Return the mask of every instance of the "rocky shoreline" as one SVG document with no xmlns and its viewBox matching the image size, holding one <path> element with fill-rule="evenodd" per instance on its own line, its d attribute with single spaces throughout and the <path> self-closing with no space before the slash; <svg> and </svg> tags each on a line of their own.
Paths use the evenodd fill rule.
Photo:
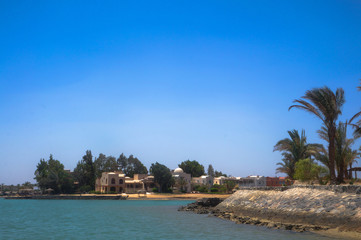
<svg viewBox="0 0 361 240">
<path fill-rule="evenodd" d="M 308 231 L 319 231 L 333 229 L 337 229 L 338 232 L 351 232 L 357 235 L 357 238 L 361 236 L 361 194 L 333 191 L 334 190 L 301 188 L 303 187 L 278 190 L 266 189 L 268 190 L 239 190 L 231 196 L 223 201 L 220 199 L 201 199 L 197 201 L 179 209 L 179 211 L 191 211 L 200 214 L 208 214 L 238 223 L 265 226 L 271 228 L 290 230 L 299 232 Z"/>
</svg>

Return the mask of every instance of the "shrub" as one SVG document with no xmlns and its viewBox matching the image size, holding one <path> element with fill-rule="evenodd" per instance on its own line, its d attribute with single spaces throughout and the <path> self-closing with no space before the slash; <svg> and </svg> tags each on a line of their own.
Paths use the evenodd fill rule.
<svg viewBox="0 0 361 240">
<path fill-rule="evenodd" d="M 214 187 L 210 189 L 210 192 L 214 193 L 218 192 L 218 188 L 214 188 Z"/>
<path fill-rule="evenodd" d="M 204 193 L 208 192 L 208 187 L 204 185 L 196 185 L 195 187 L 194 185 L 194 190 L 197 191 Z"/>
<path fill-rule="evenodd" d="M 152 192 L 158 192 L 158 187 L 157 189 L 156 187 L 152 189 Z"/>
<path fill-rule="evenodd" d="M 93 190 L 88 193 L 92 194 L 103 194 L 99 191 L 95 191 Z"/>
<path fill-rule="evenodd" d="M 303 182 L 306 181 L 311 181 L 317 179 L 321 179 L 321 176 L 327 174 L 327 169 L 314 163 L 311 159 L 302 159 L 297 162 L 295 167 L 295 171 L 294 178 L 299 180 Z"/>
</svg>

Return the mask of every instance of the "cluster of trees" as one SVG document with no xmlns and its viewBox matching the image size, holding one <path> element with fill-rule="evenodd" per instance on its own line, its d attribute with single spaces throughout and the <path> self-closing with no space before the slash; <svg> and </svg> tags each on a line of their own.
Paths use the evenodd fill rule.
<svg viewBox="0 0 361 240">
<path fill-rule="evenodd" d="M 35 189 L 33 188 L 37 185 L 35 184 L 30 183 L 32 182 L 27 181 L 26 182 L 22 184 L 12 185 L 6 185 L 2 183 L 0 185 L 0 195 L 2 195 L 6 192 L 10 192 L 15 193 L 13 192 L 18 192 L 22 189 Z"/>
<path fill-rule="evenodd" d="M 295 105 L 290 106 L 289 110 L 293 108 L 301 109 L 314 115 L 321 120 L 322 125 L 318 131 L 318 136 L 328 144 L 326 148 L 321 144 L 308 144 L 304 130 L 299 134 L 298 130 L 287 131 L 290 137 L 279 141 L 274 147 L 274 151 L 278 151 L 282 152 L 282 162 L 277 163 L 278 167 L 277 172 L 285 173 L 292 179 L 299 179 L 303 181 L 318 179 L 320 180 L 326 176 L 329 177 L 331 184 L 337 184 L 344 183 L 344 179 L 351 179 L 352 177 L 346 169 L 352 168 L 352 166 L 360 156 L 360 151 L 352 149 L 355 140 L 361 136 L 361 120 L 355 123 L 352 122 L 361 115 L 361 112 L 356 113 L 349 121 L 338 121 L 339 116 L 342 114 L 342 107 L 345 102 L 344 91 L 342 88 L 338 88 L 335 93 L 327 87 L 322 88 L 315 88 L 306 92 L 304 96 L 299 99 L 294 100 Z M 352 126 L 354 131 L 352 137 L 347 137 L 347 132 L 348 126 Z M 317 161 L 324 166 L 317 165 L 316 161 Z M 361 91 L 361 86 L 357 88 Z"/>
<path fill-rule="evenodd" d="M 148 170 L 138 158 L 131 155 L 128 157 L 122 153 L 117 159 L 113 156 L 107 156 L 101 153 L 100 152 L 99 156 L 94 158 L 90 150 L 87 150 L 85 154 L 77 164 L 73 172 L 64 170 L 64 165 L 50 155 L 49 160 L 41 159 L 37 166 L 35 173 L 35 180 L 37 181 L 39 188 L 43 191 L 50 189 L 55 193 L 72 193 L 76 191 L 87 192 L 95 190 L 95 180 L 100 177 L 103 172 L 121 171 L 127 176 L 134 177 L 134 174 L 147 174 Z M 151 165 L 149 172 L 154 176 L 155 182 L 159 184 L 161 192 L 169 192 L 175 183 L 169 168 L 157 162 Z M 187 160 L 178 165 L 180 167 L 187 173 L 191 174 L 192 177 L 198 177 L 205 174 L 204 166 L 195 160 L 191 161 Z M 211 165 L 209 165 L 208 170 L 208 174 L 215 177 L 226 175 L 221 172 L 215 171 Z"/>
<path fill-rule="evenodd" d="M 183 171 L 189 174 L 191 174 L 192 177 L 199 177 L 206 174 L 205 173 L 204 166 L 195 160 L 191 161 L 189 160 L 188 160 L 181 162 L 181 164 L 178 164 L 179 167 L 183 169 Z M 220 171 L 214 170 L 213 166 L 210 164 L 208 167 L 207 171 L 207 175 L 214 177 L 218 177 L 223 176 L 227 177 L 228 176 Z"/>
<path fill-rule="evenodd" d="M 95 180 L 101 176 L 102 172 L 121 171 L 128 176 L 133 177 L 135 173 L 145 174 L 149 172 L 146 167 L 142 164 L 140 160 L 132 155 L 127 157 L 122 153 L 117 160 L 114 156 L 107 156 L 101 153 L 100 152 L 99 156 L 94 158 L 90 150 L 87 150 L 86 153 L 77 164 L 72 174 L 68 171 L 64 170 L 64 165 L 60 163 L 60 161 L 54 159 L 51 154 L 48 161 L 41 159 L 37 166 L 34 179 L 36 180 L 40 189 L 44 191 L 51 188 L 54 193 L 73 193 L 74 191 L 87 192 L 91 191 L 95 189 Z"/>
<path fill-rule="evenodd" d="M 37 181 L 39 188 L 43 190 L 50 189 L 56 193 L 64 193 L 73 192 L 73 179 L 69 171 L 64 171 L 64 165 L 60 163 L 60 161 L 54 159 L 52 155 L 50 155 L 49 160 L 41 159 L 37 166 L 35 173 L 35 180 Z"/>
</svg>

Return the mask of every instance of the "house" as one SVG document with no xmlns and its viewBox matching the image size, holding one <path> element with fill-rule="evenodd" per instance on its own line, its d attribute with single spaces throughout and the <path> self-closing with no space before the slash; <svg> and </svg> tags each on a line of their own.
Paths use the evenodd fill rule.
<svg viewBox="0 0 361 240">
<path fill-rule="evenodd" d="M 116 193 L 121 193 L 125 192 L 126 185 L 125 184 L 125 176 L 126 175 L 121 172 L 103 172 L 100 178 L 96 179 L 95 187 L 95 191 L 97 191 L 103 193 L 115 192 Z"/>
<path fill-rule="evenodd" d="M 156 185 L 154 182 L 154 177 L 146 174 L 134 174 L 134 177 L 132 178 L 126 176 L 121 172 L 103 172 L 100 178 L 96 179 L 95 190 L 103 193 L 107 193 L 111 192 L 118 193 L 136 193 L 140 190 L 151 191 Z"/>
<path fill-rule="evenodd" d="M 216 185 L 221 185 L 225 184 L 225 183 L 228 178 L 224 176 L 219 176 L 221 177 L 215 177 L 213 180 L 213 185 L 218 184 Z"/>
</svg>

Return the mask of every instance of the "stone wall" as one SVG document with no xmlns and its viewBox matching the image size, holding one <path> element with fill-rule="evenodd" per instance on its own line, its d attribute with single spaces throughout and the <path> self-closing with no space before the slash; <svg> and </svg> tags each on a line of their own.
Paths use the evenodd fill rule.
<svg viewBox="0 0 361 240">
<path fill-rule="evenodd" d="M 238 191 L 218 205 L 216 209 L 218 216 L 227 216 L 232 220 L 238 221 L 242 222 L 245 218 L 251 218 L 257 222 L 272 225 L 272 224 L 290 226 L 306 227 L 304 229 L 320 229 L 339 228 L 346 231 L 354 231 L 361 232 L 361 207 L 360 186 L 292 186 L 290 187 L 266 188 L 254 190 L 244 189 Z"/>
</svg>

